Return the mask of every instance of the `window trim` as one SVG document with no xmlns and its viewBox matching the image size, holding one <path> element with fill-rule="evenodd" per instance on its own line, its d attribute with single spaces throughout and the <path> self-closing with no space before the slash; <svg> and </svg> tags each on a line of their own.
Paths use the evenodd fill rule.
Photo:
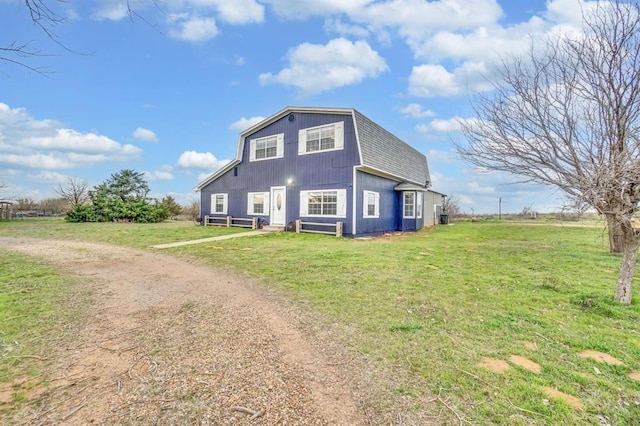
<svg viewBox="0 0 640 426">
<path fill-rule="evenodd" d="M 247 214 L 253 216 L 268 216 L 270 211 L 270 192 L 247 192 Z M 254 210 L 254 206 L 255 204 L 254 199 L 256 195 L 263 195 L 263 213 L 256 213 Z"/>
<path fill-rule="evenodd" d="M 416 210 L 416 193 L 413 191 L 404 191 L 403 194 L 403 201 L 402 205 L 403 211 L 403 219 L 415 219 L 416 215 L 415 216 Z M 407 202 L 407 198 L 408 194 L 412 196 L 412 201 L 411 205 L 412 207 L 412 211 L 411 215 L 407 215 L 406 212 L 406 208 L 408 204 Z"/>
<path fill-rule="evenodd" d="M 379 192 L 364 190 L 363 193 L 363 218 L 379 218 L 379 212 L 380 196 Z M 374 215 L 369 215 L 369 196 L 374 196 Z"/>
<path fill-rule="evenodd" d="M 211 199 L 210 214 L 214 215 L 219 214 L 226 215 L 228 210 L 228 194 L 226 193 L 213 193 L 215 194 L 211 194 Z M 223 198 L 223 210 L 219 212 L 215 210 L 217 206 L 216 200 L 218 196 L 222 196 Z"/>
<path fill-rule="evenodd" d="M 318 189 L 316 190 L 308 190 L 300 191 L 300 217 L 306 217 L 331 218 L 347 218 L 347 193 L 346 189 Z M 308 210 L 308 199 L 310 193 L 324 193 L 327 192 L 336 192 L 336 215 L 309 214 Z"/>
<path fill-rule="evenodd" d="M 323 125 L 300 129 L 298 135 L 298 155 L 309 155 L 340 150 L 344 149 L 344 121 L 338 121 L 338 122 L 323 124 Z M 316 130 L 321 131 L 321 129 L 330 126 L 334 126 L 334 148 L 328 149 L 320 149 L 313 151 L 307 151 L 307 136 L 308 132 Z"/>
<path fill-rule="evenodd" d="M 249 140 L 249 161 L 251 162 L 271 160 L 284 157 L 284 133 L 279 133 L 281 134 L 270 135 L 262 137 Z M 263 141 L 276 137 L 276 155 L 274 156 L 262 158 L 256 158 L 256 154 L 257 146 L 258 142 Z"/>
</svg>

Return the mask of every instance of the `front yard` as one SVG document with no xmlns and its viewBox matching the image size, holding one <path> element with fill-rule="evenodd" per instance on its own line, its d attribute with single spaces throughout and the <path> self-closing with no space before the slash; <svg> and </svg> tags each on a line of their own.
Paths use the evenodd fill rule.
<svg viewBox="0 0 640 426">
<path fill-rule="evenodd" d="M 608 253 L 607 237 L 601 228 L 546 225 L 536 226 L 502 222 L 479 222 L 437 227 L 417 233 L 358 240 L 304 234 L 282 233 L 168 249 L 171 253 L 251 276 L 324 316 L 344 331 L 344 341 L 358 353 L 394 368 L 404 379 L 395 392 L 405 398 L 415 398 L 416 404 L 432 404 L 453 419 L 479 424 L 633 424 L 640 416 L 640 308 L 638 287 L 634 303 L 627 308 L 613 303 L 612 296 L 620 258 Z M 103 241 L 139 247 L 180 240 L 201 238 L 239 230 L 178 224 L 137 225 L 133 224 L 68 224 L 57 221 L 0 222 L 0 236 L 25 236 Z"/>
</svg>

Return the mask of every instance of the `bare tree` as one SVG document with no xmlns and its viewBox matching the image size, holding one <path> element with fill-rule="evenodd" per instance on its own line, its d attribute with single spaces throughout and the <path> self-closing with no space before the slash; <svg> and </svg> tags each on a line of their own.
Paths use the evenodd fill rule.
<svg viewBox="0 0 640 426">
<path fill-rule="evenodd" d="M 188 215 L 193 222 L 198 222 L 199 220 L 198 218 L 200 214 L 200 202 L 201 201 L 197 200 L 191 203 L 191 204 L 187 206 L 183 206 L 182 209 L 183 213 Z"/>
<path fill-rule="evenodd" d="M 584 35 L 572 38 L 568 37 L 548 41 L 542 54 L 537 54 L 533 47 L 527 55 L 502 61 L 498 68 L 499 78 L 494 82 L 494 90 L 486 95 L 479 95 L 472 101 L 478 120 L 473 123 L 461 123 L 468 144 L 457 143 L 460 154 L 471 163 L 485 169 L 502 171 L 521 176 L 524 181 L 543 183 L 560 189 L 574 199 L 587 203 L 605 217 L 611 234 L 611 249 L 623 253 L 614 299 L 624 304 L 631 304 L 633 275 L 640 243 L 640 236 L 632 221 L 634 214 L 639 211 L 640 191 L 640 8 L 637 2 L 629 3 L 616 0 L 612 3 L 598 3 L 593 10 L 583 15 Z"/>
<path fill-rule="evenodd" d="M 86 203 L 89 198 L 88 184 L 86 180 L 81 180 L 75 177 L 67 177 L 63 183 L 59 183 L 55 190 L 58 195 L 69 203 L 70 203 L 72 209 L 75 209 L 79 205 Z"/>
<path fill-rule="evenodd" d="M 450 194 L 444 198 L 442 206 L 442 212 L 448 214 L 451 218 L 456 217 L 461 215 L 461 210 L 458 198 L 455 194 Z"/>
<path fill-rule="evenodd" d="M 69 0 L 15 0 L 19 7 L 24 7 L 30 19 L 36 28 L 44 34 L 52 42 L 68 52 L 78 53 L 70 48 L 60 40 L 55 30 L 55 26 L 69 22 L 60 8 L 67 4 Z M 43 69 L 29 65 L 28 61 L 30 58 L 42 56 L 51 56 L 51 53 L 45 53 L 33 46 L 33 42 L 26 42 L 14 40 L 3 46 L 0 46 L 0 63 L 13 64 L 30 70 L 39 73 L 45 73 Z M 155 26 L 152 25 L 132 7 L 130 0 L 121 0 L 126 6 L 127 13 L 132 20 L 135 16 L 156 30 Z M 140 0 L 135 2 L 142 8 L 146 2 L 151 4 L 161 11 L 158 0 Z"/>
</svg>

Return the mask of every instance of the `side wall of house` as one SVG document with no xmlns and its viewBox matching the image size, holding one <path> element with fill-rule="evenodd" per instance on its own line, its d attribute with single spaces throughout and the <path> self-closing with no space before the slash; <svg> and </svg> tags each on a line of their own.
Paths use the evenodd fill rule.
<svg viewBox="0 0 640 426">
<path fill-rule="evenodd" d="M 401 213 L 398 194 L 394 189 L 398 182 L 388 179 L 360 171 L 356 171 L 356 231 L 358 235 L 365 234 L 378 234 L 385 232 L 398 230 L 400 225 L 400 215 Z M 364 197 L 365 191 L 370 191 L 379 195 L 378 204 L 378 217 L 365 217 L 364 212 L 365 208 L 364 201 Z"/>
<path fill-rule="evenodd" d="M 221 216 L 247 217 L 248 192 L 269 192 L 271 187 L 286 187 L 286 224 L 300 218 L 300 191 L 323 190 L 346 190 L 347 196 L 346 202 L 347 210 L 344 218 L 305 217 L 303 221 L 320 222 L 344 222 L 345 234 L 351 231 L 351 219 L 353 166 L 359 164 L 359 158 L 352 115 L 304 113 L 296 112 L 285 116 L 245 138 L 242 162 L 232 169 L 201 190 L 202 215 L 211 215 L 211 194 L 228 193 L 228 213 Z M 299 130 L 337 122 L 344 122 L 344 147 L 340 150 L 311 153 L 302 155 L 298 153 Z M 284 157 L 250 162 L 250 140 L 278 134 L 284 134 Z M 268 211 L 265 215 L 256 215 L 268 223 L 269 217 Z"/>
<path fill-rule="evenodd" d="M 427 227 L 439 224 L 439 215 L 441 210 L 442 200 L 442 195 L 431 191 L 426 191 L 424 197 L 424 202 L 425 212 L 424 216 L 425 224 Z"/>
</svg>

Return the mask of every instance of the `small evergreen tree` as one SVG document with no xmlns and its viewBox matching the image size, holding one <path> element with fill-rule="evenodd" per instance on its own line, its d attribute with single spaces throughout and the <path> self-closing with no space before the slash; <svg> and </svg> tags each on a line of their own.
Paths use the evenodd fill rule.
<svg viewBox="0 0 640 426">
<path fill-rule="evenodd" d="M 73 222 L 92 222 L 125 221 L 144 223 L 152 223 L 164 221 L 169 215 L 166 209 L 158 203 L 152 204 L 147 197 L 150 190 L 143 174 L 129 169 L 125 169 L 111 175 L 111 177 L 101 184 L 97 185 L 89 194 L 90 203 L 85 205 L 79 204 L 67 214 L 66 220 Z"/>
</svg>

